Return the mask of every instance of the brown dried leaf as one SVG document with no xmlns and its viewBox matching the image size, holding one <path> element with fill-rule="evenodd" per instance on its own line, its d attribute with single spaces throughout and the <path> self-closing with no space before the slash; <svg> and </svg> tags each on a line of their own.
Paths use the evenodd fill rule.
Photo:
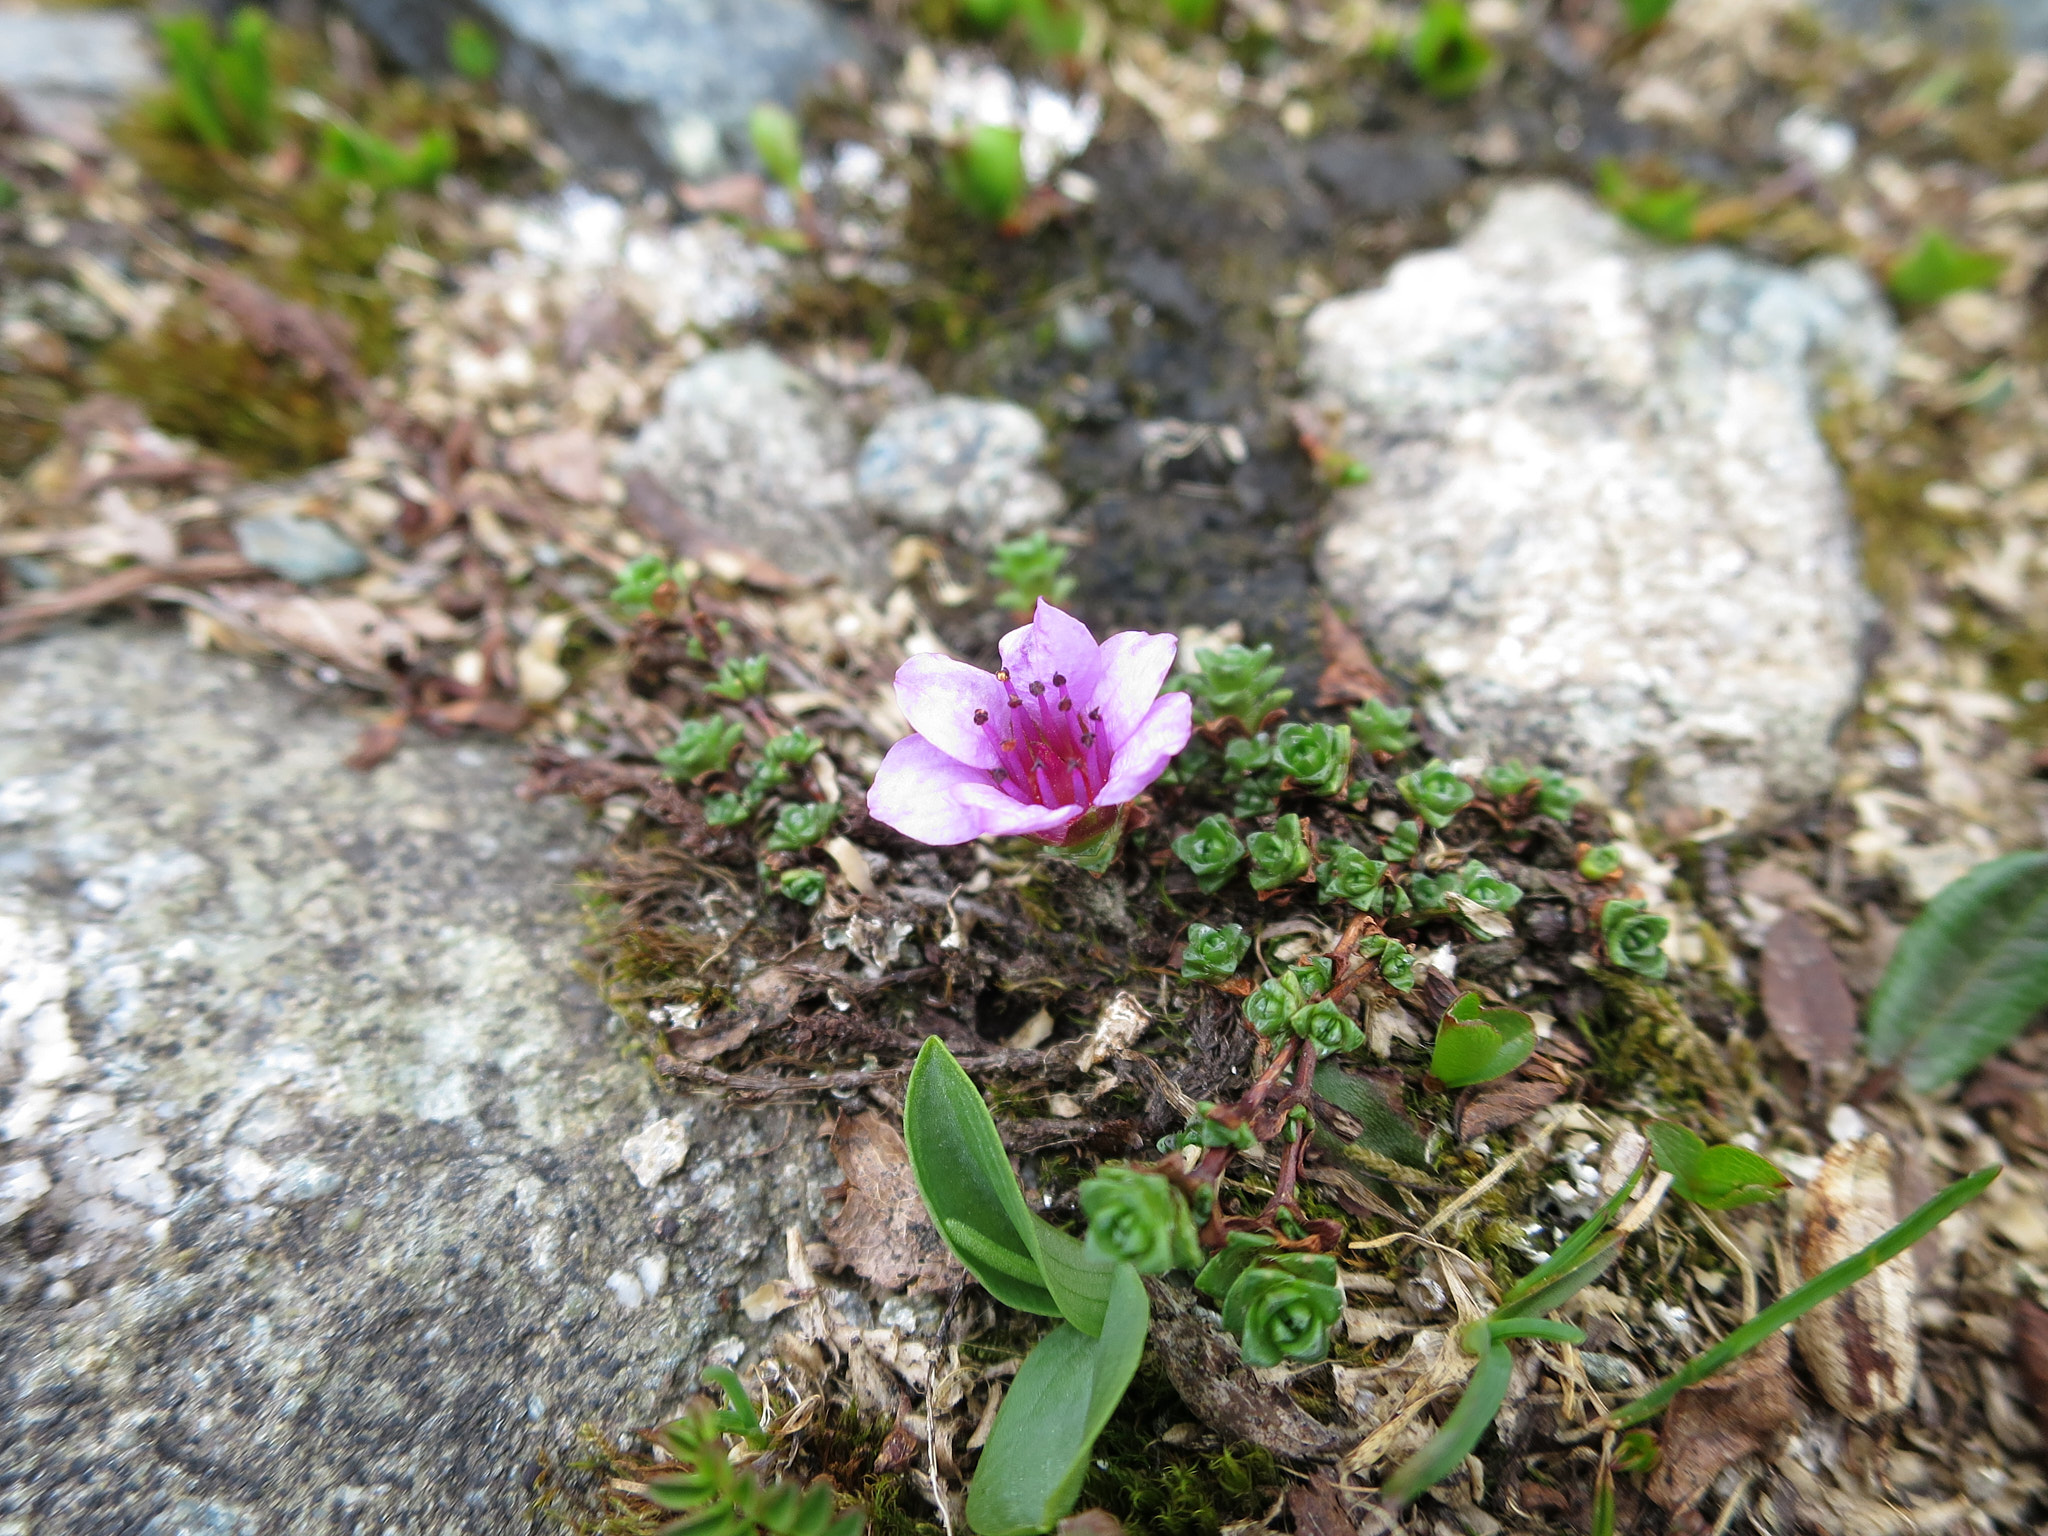
<svg viewBox="0 0 2048 1536">
<path fill-rule="evenodd" d="M 930 1221 L 915 1182 L 900 1131 L 872 1110 L 839 1121 L 831 1146 L 844 1178 L 845 1198 L 841 1211 L 825 1223 L 826 1234 L 845 1264 L 866 1279 L 887 1290 L 936 1291 L 948 1288 L 962 1272 Z"/>
<path fill-rule="evenodd" d="M 1788 912 L 1771 927 L 1765 939 L 1760 990 L 1765 1016 L 1775 1034 L 1791 1055 L 1813 1067 L 1830 1067 L 1853 1061 L 1856 1047 L 1856 1008 L 1833 950 L 1818 924 L 1801 912 Z"/>
<path fill-rule="evenodd" d="M 1288 1507 L 1297 1536 L 1357 1536 L 1357 1532 L 1334 1487 L 1326 1477 L 1316 1475 L 1305 1485 L 1292 1486 L 1288 1493 Z"/>
<path fill-rule="evenodd" d="M 1466 1141 L 1521 1123 L 1562 1096 L 1566 1083 L 1546 1079 L 1510 1078 L 1476 1091 L 1458 1110 L 1458 1135 Z"/>
<path fill-rule="evenodd" d="M 2021 1298 L 2014 1309 L 2014 1352 L 2026 1390 L 2027 1398 L 2043 1428 L 2048 1430 L 2048 1310 L 2029 1299 Z"/>
<path fill-rule="evenodd" d="M 365 678 L 386 678 L 391 661 L 410 662 L 417 656 L 417 642 L 411 631 L 369 602 L 348 596 L 323 597 L 300 593 L 285 594 L 261 590 L 218 590 L 215 597 L 247 618 L 260 632 L 285 646 L 348 669 Z"/>
<path fill-rule="evenodd" d="M 1325 707 L 1362 703 L 1368 699 L 1390 700 L 1395 694 L 1387 679 L 1374 664 L 1361 638 L 1326 601 L 1319 609 L 1319 647 L 1325 663 L 1318 685 L 1318 705 Z"/>
<path fill-rule="evenodd" d="M 1798 1405 L 1790 1370 L 1787 1340 L 1782 1331 L 1774 1334 L 1725 1372 L 1678 1394 L 1668 1410 L 1661 1433 L 1662 1457 L 1647 1486 L 1649 1497 L 1668 1512 L 1690 1507 L 1708 1488 L 1723 1470 L 1745 1456 L 1763 1450 L 1777 1434 L 1794 1423 Z"/>
<path fill-rule="evenodd" d="M 1055 1529 L 1055 1536 L 1124 1536 L 1124 1526 L 1114 1515 L 1105 1509 L 1091 1508 L 1068 1516 L 1059 1521 Z"/>
<path fill-rule="evenodd" d="M 399 749 L 407 719 L 406 711 L 400 710 L 383 715 L 363 728 L 354 749 L 344 761 L 347 767 L 360 772 L 367 772 L 390 758 Z"/>
<path fill-rule="evenodd" d="M 519 439 L 508 447 L 508 462 L 515 471 L 536 475 L 544 485 L 567 501 L 594 505 L 602 498 L 604 466 L 600 441 L 587 427 L 571 427 Z"/>
<path fill-rule="evenodd" d="M 1858 1423 L 1901 1408 L 1910 1401 L 1918 1370 L 1917 1332 L 1913 1314 L 1914 1270 L 1909 1258 L 1894 1260 L 1801 1318 L 1794 1329 L 1801 1356 L 1831 1406 Z M 1795 1241 L 1799 1272 L 1807 1281 L 1875 1241 L 1896 1223 L 1895 1153 L 1881 1133 L 1834 1145 L 1808 1190 Z"/>
</svg>

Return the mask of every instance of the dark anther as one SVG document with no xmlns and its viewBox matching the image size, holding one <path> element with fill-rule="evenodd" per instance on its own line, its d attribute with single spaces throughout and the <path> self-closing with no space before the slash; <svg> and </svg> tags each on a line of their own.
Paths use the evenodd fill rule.
<svg viewBox="0 0 2048 1536">
<path fill-rule="evenodd" d="M 989 719 L 989 715 L 986 710 L 977 708 L 973 713 L 973 722 L 978 726 L 985 725 Z"/>
<path fill-rule="evenodd" d="M 1059 710 L 1063 712 L 1071 710 L 1073 706 L 1071 699 L 1063 698 L 1057 706 Z"/>
<path fill-rule="evenodd" d="M 1052 678 L 1053 685 L 1064 688 L 1068 681 L 1062 673 L 1055 673 Z"/>
<path fill-rule="evenodd" d="M 1046 690 L 1045 685 L 1042 681 L 1034 681 L 1029 685 L 1030 691 L 1034 697 L 1043 695 Z"/>
</svg>

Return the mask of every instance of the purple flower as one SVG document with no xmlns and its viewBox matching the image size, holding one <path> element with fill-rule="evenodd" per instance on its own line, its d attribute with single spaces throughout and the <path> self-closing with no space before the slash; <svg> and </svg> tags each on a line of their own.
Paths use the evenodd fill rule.
<svg viewBox="0 0 2048 1536">
<path fill-rule="evenodd" d="M 916 732 L 891 747 L 868 793 L 869 814 L 910 838 L 932 845 L 955 845 L 986 834 L 1022 835 L 1055 845 L 1077 845 L 1115 825 L 1121 807 L 1149 786 L 1190 739 L 1192 702 L 1184 693 L 1158 693 L 1177 650 L 1174 636 L 1125 631 L 1098 645 L 1086 625 L 1040 598 L 1032 622 L 1005 635 L 998 646 L 1004 667 L 993 675 L 944 656 L 924 655 L 907 659 L 894 678 L 898 701 Z"/>
</svg>

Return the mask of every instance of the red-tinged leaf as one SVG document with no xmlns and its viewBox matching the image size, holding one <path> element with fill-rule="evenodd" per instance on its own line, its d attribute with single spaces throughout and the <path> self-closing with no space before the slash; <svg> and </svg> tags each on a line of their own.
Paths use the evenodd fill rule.
<svg viewBox="0 0 2048 1536">
<path fill-rule="evenodd" d="M 1789 1054 L 1813 1067 L 1830 1067 L 1852 1061 L 1856 1047 L 1856 1008 L 1839 964 L 1821 928 L 1803 912 L 1788 912 L 1773 925 L 1765 939 L 1761 985 L 1763 1008 L 1768 1023 Z"/>
<path fill-rule="evenodd" d="M 1362 638 L 1327 602 L 1320 607 L 1318 639 L 1325 665 L 1318 684 L 1318 704 L 1324 707 L 1362 703 L 1371 698 L 1385 702 L 1395 697 L 1393 688 L 1372 661 Z"/>
</svg>

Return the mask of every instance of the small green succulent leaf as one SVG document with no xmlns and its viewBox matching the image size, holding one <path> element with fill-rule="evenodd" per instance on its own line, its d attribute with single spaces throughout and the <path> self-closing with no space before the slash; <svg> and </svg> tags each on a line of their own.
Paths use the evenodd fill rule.
<svg viewBox="0 0 2048 1536">
<path fill-rule="evenodd" d="M 1277 686 L 1284 670 L 1272 661 L 1273 647 L 1265 644 L 1253 649 L 1234 644 L 1212 651 L 1198 651 L 1195 656 L 1197 670 L 1184 684 L 1206 720 L 1236 719 L 1248 731 L 1256 731 L 1274 711 L 1279 710 L 1293 697 L 1292 690 Z"/>
<path fill-rule="evenodd" d="M 1341 900 L 1360 910 L 1370 910 L 1367 903 L 1386 875 L 1387 863 L 1369 857 L 1360 849 L 1341 842 L 1324 842 L 1318 850 L 1326 856 L 1316 872 L 1320 902 Z"/>
<path fill-rule="evenodd" d="M 1669 962 L 1662 946 L 1670 931 L 1669 919 L 1646 911 L 1643 901 L 1614 898 L 1603 903 L 1600 913 L 1601 938 L 1612 964 L 1653 979 L 1662 979 L 1668 974 Z"/>
<path fill-rule="evenodd" d="M 975 1536 L 1033 1536 L 1049 1530 L 1073 1508 L 1089 1465 L 1093 1445 L 1126 1390 L 1140 1360 L 1149 1329 L 1150 1307 L 1144 1284 L 1130 1265 L 1115 1267 L 1099 1336 L 1091 1337 L 1068 1322 L 1041 1340 L 1026 1358 L 1001 1405 L 968 1491 L 965 1514 Z"/>
<path fill-rule="evenodd" d="M 1301 817 L 1290 812 L 1278 818 L 1272 830 L 1254 833 L 1246 844 L 1251 863 L 1249 882 L 1254 890 L 1267 891 L 1302 878 L 1309 868 L 1310 853 L 1303 835 Z"/>
<path fill-rule="evenodd" d="M 1226 981 L 1234 976 L 1250 946 L 1251 938 L 1240 925 L 1233 923 L 1216 926 L 1193 922 L 1189 928 L 1181 962 L 1180 974 L 1185 980 Z"/>
<path fill-rule="evenodd" d="M 1363 1030 L 1336 1004 L 1326 1000 L 1310 1004 L 1295 1016 L 1292 1022 L 1294 1031 L 1315 1046 L 1320 1057 L 1327 1057 L 1348 1054 L 1364 1044 Z"/>
<path fill-rule="evenodd" d="M 1531 787 L 1536 781 L 1535 772 L 1519 759 L 1509 758 L 1487 767 L 1480 775 L 1481 783 L 1488 793 L 1498 799 L 1508 799 Z"/>
<path fill-rule="evenodd" d="M 1610 842 L 1591 846 L 1577 861 L 1577 870 L 1581 877 L 1591 882 L 1604 882 L 1615 878 L 1622 872 L 1623 864 L 1619 845 Z"/>
<path fill-rule="evenodd" d="M 1018 0 L 956 0 L 958 11 L 971 27 L 985 33 L 994 31 L 1007 24 L 1017 10 Z"/>
<path fill-rule="evenodd" d="M 1382 843 L 1381 853 L 1388 863 L 1404 863 L 1412 861 L 1420 851 L 1420 826 L 1414 819 L 1402 819 Z"/>
<path fill-rule="evenodd" d="M 684 781 L 695 781 L 708 775 L 727 771 L 744 735 L 743 726 L 712 715 L 682 722 L 676 742 L 656 754 L 656 761 L 670 777 Z"/>
<path fill-rule="evenodd" d="M 1758 1154 L 1734 1145 L 1709 1146 L 1687 1127 L 1664 1121 L 1652 1121 L 1643 1128 L 1660 1168 L 1672 1175 L 1673 1188 L 1680 1197 L 1711 1210 L 1728 1209 L 1772 1199 L 1789 1186 L 1789 1179 L 1772 1163 Z"/>
<path fill-rule="evenodd" d="M 1626 223 L 1653 238 L 1674 244 L 1690 243 L 1694 238 L 1694 218 L 1707 193 L 1702 185 L 1689 181 L 1673 186 L 1650 186 L 1637 181 L 1618 160 L 1611 157 L 1603 159 L 1596 169 L 1596 188 L 1602 202 Z"/>
<path fill-rule="evenodd" d="M 1889 275 L 1890 292 L 1901 304 L 1916 307 L 1932 305 L 1958 292 L 1992 286 L 2003 273 L 2007 260 L 2000 255 L 1962 247 L 1937 228 L 1924 230 L 1914 248 L 1893 266 Z"/>
<path fill-rule="evenodd" d="M 1089 1221 L 1085 1246 L 1091 1256 L 1106 1263 L 1129 1263 L 1139 1274 L 1162 1274 L 1174 1268 L 1200 1269 L 1204 1261 L 1188 1201 L 1163 1174 L 1117 1165 L 1103 1165 L 1094 1177 L 1082 1182 L 1078 1190 L 1079 1202 Z"/>
<path fill-rule="evenodd" d="M 614 608 L 624 616 L 633 617 L 651 608 L 654 593 L 664 583 L 673 579 L 668 563 L 660 555 L 646 554 L 637 558 L 621 571 L 609 599 Z"/>
<path fill-rule="evenodd" d="M 1423 821 L 1438 830 L 1447 827 L 1456 814 L 1474 799 L 1474 789 L 1440 760 L 1432 760 L 1421 769 L 1399 777 L 1396 782 L 1397 791 Z"/>
<path fill-rule="evenodd" d="M 769 660 L 764 654 L 742 658 L 729 658 L 722 662 L 716 680 L 706 686 L 706 692 L 734 703 L 764 693 L 767 688 Z"/>
<path fill-rule="evenodd" d="M 1867 1054 L 1877 1065 L 1895 1067 L 1913 1089 L 1927 1094 L 1962 1079 L 2013 1040 L 2048 1003 L 2048 853 L 2021 851 L 1977 866 L 1942 889 L 1905 930 L 1869 1006 L 1865 1037 Z"/>
<path fill-rule="evenodd" d="M 1008 612 L 1027 613 L 1033 610 L 1041 597 L 1056 604 L 1066 601 L 1076 585 L 1075 578 L 1061 571 L 1070 553 L 1065 545 L 1054 544 L 1042 529 L 997 545 L 987 566 L 988 575 L 1000 584 L 993 601 Z"/>
<path fill-rule="evenodd" d="M 804 906 L 815 906 L 823 897 L 827 888 L 827 881 L 823 872 L 808 868 L 794 868 L 783 872 L 779 879 L 778 888 L 782 895 Z"/>
<path fill-rule="evenodd" d="M 1616 1467 L 1625 1472 L 1637 1475 L 1646 1475 L 1654 1471 L 1661 1458 L 1659 1443 L 1654 1433 L 1642 1430 L 1635 1430 L 1621 1436 L 1617 1445 L 1614 1459 Z"/>
<path fill-rule="evenodd" d="M 1390 985 L 1401 991 L 1413 991 L 1417 981 L 1412 953 L 1397 940 L 1387 934 L 1365 935 L 1360 944 L 1360 954 L 1375 961 L 1384 980 Z"/>
<path fill-rule="evenodd" d="M 1360 745 L 1370 752 L 1392 756 L 1401 754 L 1418 744 L 1420 737 L 1408 727 L 1413 717 L 1413 708 L 1388 706 L 1376 700 L 1369 700 L 1349 713 L 1350 728 Z"/>
<path fill-rule="evenodd" d="M 838 802 L 809 802 L 784 805 L 778 813 L 776 821 L 767 841 L 768 851 L 793 852 L 813 846 L 826 836 L 839 812 Z"/>
<path fill-rule="evenodd" d="M 1298 788 L 1326 796 L 1340 795 L 1348 781 L 1352 750 L 1350 727 L 1293 722 L 1281 725 L 1274 734 L 1272 760 Z"/>
<path fill-rule="evenodd" d="M 1079 52 L 1086 30 L 1085 14 L 1079 0 L 1018 0 L 1018 12 L 1031 45 L 1041 57 L 1052 59 L 1071 58 Z"/>
<path fill-rule="evenodd" d="M 1411 1168 L 1427 1168 L 1427 1145 L 1399 1101 L 1398 1092 L 1376 1078 L 1348 1072 L 1332 1063 L 1319 1062 L 1314 1079 L 1314 1092 L 1359 1123 L 1361 1130 L 1354 1144 Z"/>
<path fill-rule="evenodd" d="M 1535 809 L 1541 814 L 1568 826 L 1575 810 L 1583 797 L 1582 792 L 1568 783 L 1562 774 L 1554 770 L 1542 769 L 1537 772 L 1538 790 Z"/>
<path fill-rule="evenodd" d="M 727 792 L 720 792 L 707 797 L 704 804 L 704 815 L 708 824 L 715 827 L 726 827 L 740 825 L 752 817 L 755 806 L 738 794 Z"/>
<path fill-rule="evenodd" d="M 1211 1257 L 1195 1278 L 1196 1289 L 1221 1304 L 1236 1281 L 1265 1251 L 1273 1247 L 1276 1240 L 1268 1234 L 1238 1231 L 1228 1234 L 1225 1247 Z"/>
<path fill-rule="evenodd" d="M 1246 855 L 1246 845 L 1237 835 L 1229 817 L 1213 813 L 1172 843 L 1173 852 L 1195 875 L 1198 887 L 1206 893 L 1213 893 L 1230 880 Z"/>
<path fill-rule="evenodd" d="M 1285 1359 L 1310 1364 L 1327 1355 L 1331 1330 L 1342 1317 L 1343 1303 L 1334 1256 L 1298 1254 L 1268 1254 L 1241 1272 L 1225 1296 L 1222 1309 L 1223 1327 L 1239 1337 L 1242 1357 L 1251 1366 L 1272 1366 Z"/>
</svg>

